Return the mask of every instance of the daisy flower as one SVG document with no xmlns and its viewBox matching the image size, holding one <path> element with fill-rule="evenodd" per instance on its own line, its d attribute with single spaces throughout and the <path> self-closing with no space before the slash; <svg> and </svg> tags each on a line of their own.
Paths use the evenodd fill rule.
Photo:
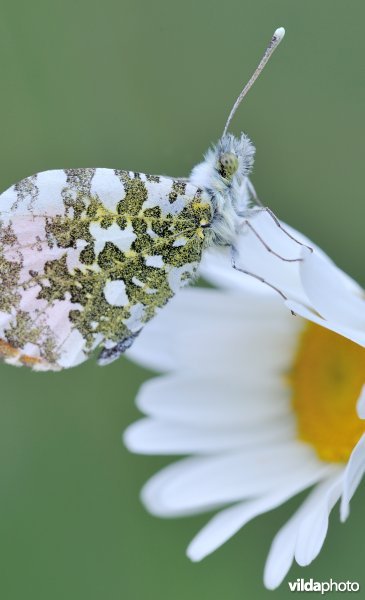
<svg viewBox="0 0 365 600">
<path fill-rule="evenodd" d="M 267 253 L 259 239 L 251 231 L 244 235 L 237 263 L 264 278 L 283 292 L 288 306 L 297 316 L 293 316 L 278 295 L 268 288 L 233 270 L 228 256 L 223 253 L 206 256 L 202 269 L 205 277 L 222 289 L 192 289 L 181 292 L 147 327 L 128 354 L 131 359 L 165 374 L 145 383 L 138 394 L 137 404 L 146 417 L 129 427 L 125 434 L 125 443 L 131 451 L 145 454 L 190 455 L 165 468 L 150 479 L 142 490 L 142 499 L 149 512 L 162 517 L 177 517 L 216 509 L 217 513 L 190 543 L 186 553 L 194 561 L 199 561 L 223 544 L 250 520 L 278 506 L 305 489 L 311 488 L 304 502 L 273 539 L 264 571 L 264 584 L 272 590 L 283 581 L 294 559 L 301 565 L 308 565 L 319 553 L 326 537 L 329 515 L 337 501 L 341 499 L 341 520 L 348 516 L 350 501 L 365 470 L 365 350 L 365 300 L 362 290 L 317 249 L 312 253 L 301 247 L 275 227 L 266 214 L 254 221 L 266 242 L 283 256 L 303 255 L 302 262 L 286 263 Z"/>
</svg>

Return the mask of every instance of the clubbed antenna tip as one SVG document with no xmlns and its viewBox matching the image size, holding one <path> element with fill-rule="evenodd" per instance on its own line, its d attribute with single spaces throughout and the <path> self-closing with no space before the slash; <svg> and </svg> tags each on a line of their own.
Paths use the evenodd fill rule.
<svg viewBox="0 0 365 600">
<path fill-rule="evenodd" d="M 285 30 L 283 27 L 279 27 L 274 33 L 273 36 L 277 41 L 278 44 L 283 38 L 285 34 Z"/>
</svg>

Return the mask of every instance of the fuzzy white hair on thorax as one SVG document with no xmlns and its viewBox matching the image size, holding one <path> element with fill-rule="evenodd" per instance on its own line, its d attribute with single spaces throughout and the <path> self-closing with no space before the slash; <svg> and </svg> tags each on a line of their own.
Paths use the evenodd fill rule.
<svg viewBox="0 0 365 600">
<path fill-rule="evenodd" d="M 255 149 L 248 136 L 242 133 L 240 139 L 230 134 L 226 134 L 206 154 L 203 162 L 194 167 L 189 179 L 191 183 L 202 189 L 210 198 L 213 209 L 213 217 L 209 233 L 207 237 L 207 242 L 222 245 L 231 245 L 236 234 L 239 223 L 239 213 L 249 208 L 250 195 L 248 178 L 253 166 Z"/>
</svg>

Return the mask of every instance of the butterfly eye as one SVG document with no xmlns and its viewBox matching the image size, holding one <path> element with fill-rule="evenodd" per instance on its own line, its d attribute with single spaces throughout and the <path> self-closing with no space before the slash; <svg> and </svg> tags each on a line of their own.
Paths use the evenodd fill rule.
<svg viewBox="0 0 365 600">
<path fill-rule="evenodd" d="M 226 179 L 230 179 L 238 169 L 238 159 L 236 155 L 232 153 L 224 153 L 219 157 L 218 170 L 221 176 Z"/>
</svg>

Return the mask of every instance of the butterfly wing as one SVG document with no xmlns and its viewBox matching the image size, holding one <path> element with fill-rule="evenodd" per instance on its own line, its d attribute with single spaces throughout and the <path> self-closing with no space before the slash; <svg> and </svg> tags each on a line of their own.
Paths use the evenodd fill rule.
<svg viewBox="0 0 365 600">
<path fill-rule="evenodd" d="M 36 369 L 59 369 L 74 366 L 86 360 L 97 346 L 101 346 L 100 364 L 110 362 L 131 345 L 145 323 L 171 298 L 178 288 L 193 277 L 200 259 L 204 240 L 204 225 L 211 221 L 211 205 L 206 199 L 202 201 L 202 191 L 190 183 L 162 177 L 109 169 L 74 169 L 43 172 L 23 180 L 3 193 L 0 198 L 0 353 L 6 361 L 17 365 L 26 364 Z"/>
</svg>

